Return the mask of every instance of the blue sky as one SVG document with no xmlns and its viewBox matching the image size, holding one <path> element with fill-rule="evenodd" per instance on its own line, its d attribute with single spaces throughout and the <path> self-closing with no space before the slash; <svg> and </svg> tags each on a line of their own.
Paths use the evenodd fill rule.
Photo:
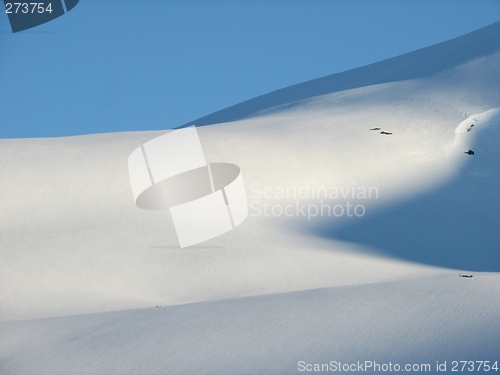
<svg viewBox="0 0 500 375">
<path fill-rule="evenodd" d="M 239 0 L 228 1 L 80 0 L 79 4 L 69 13 L 44 25 L 15 34 L 11 33 L 6 14 L 0 16 L 0 138 L 64 136 L 105 132 L 168 129 L 256 96 L 297 83 L 358 67 L 454 38 L 500 20 L 500 2 L 483 0 L 415 1 L 279 1 Z"/>
</svg>

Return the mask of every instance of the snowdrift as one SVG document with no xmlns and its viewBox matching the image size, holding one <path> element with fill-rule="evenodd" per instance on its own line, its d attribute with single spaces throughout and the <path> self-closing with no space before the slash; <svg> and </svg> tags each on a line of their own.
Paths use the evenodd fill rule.
<svg viewBox="0 0 500 375">
<path fill-rule="evenodd" d="M 475 59 L 487 56 L 496 52 L 500 49 L 500 42 L 497 37 L 500 33 L 500 22 L 491 25 L 457 38 L 396 57 L 362 67 L 320 78 L 295 85 L 272 92 L 235 105 L 208 115 L 188 123 L 184 126 L 194 124 L 198 126 L 234 121 L 254 116 L 274 107 L 323 95 L 347 90 L 379 84 L 432 77 L 450 68 L 459 66 Z"/>
<path fill-rule="evenodd" d="M 169 212 L 140 210 L 134 203 L 127 168 L 128 155 L 141 144 L 165 132 L 116 133 L 62 138 L 0 140 L 0 175 L 2 190 L 0 273 L 0 336 L 2 373 L 295 373 L 298 362 L 367 360 L 388 361 L 426 361 L 467 359 L 492 360 L 499 346 L 500 268 L 499 234 L 500 55 L 498 23 L 462 37 L 380 63 L 284 89 L 194 122 L 197 126 L 217 122 L 197 129 L 208 162 L 231 162 L 241 167 L 250 209 L 249 217 L 235 230 L 199 245 L 180 250 Z M 348 214 L 348 206 L 363 206 L 363 215 Z M 474 272 L 474 280 L 457 278 L 462 272 Z M 334 214 L 332 208 L 343 207 L 343 215 Z"/>
</svg>

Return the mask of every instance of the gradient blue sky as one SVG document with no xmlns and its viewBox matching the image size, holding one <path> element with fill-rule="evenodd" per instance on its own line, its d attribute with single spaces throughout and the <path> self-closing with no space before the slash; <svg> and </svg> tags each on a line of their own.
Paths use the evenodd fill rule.
<svg viewBox="0 0 500 375">
<path fill-rule="evenodd" d="M 400 1 L 274 1 L 212 1 L 80 0 L 79 4 L 69 13 L 49 23 L 15 34 L 11 33 L 6 14 L 0 16 L 0 138 L 63 136 L 105 132 L 168 129 L 256 96 L 297 83 L 354 68 L 395 56 L 459 36 L 500 20 L 500 2 L 496 0 Z"/>
</svg>

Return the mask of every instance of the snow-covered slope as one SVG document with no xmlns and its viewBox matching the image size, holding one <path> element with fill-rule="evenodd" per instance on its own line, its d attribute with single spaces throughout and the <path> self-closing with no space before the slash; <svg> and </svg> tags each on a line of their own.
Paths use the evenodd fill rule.
<svg viewBox="0 0 500 375">
<path fill-rule="evenodd" d="M 315 87 L 324 86 L 324 95 L 309 93 L 298 101 L 285 96 L 256 117 L 197 128 L 207 161 L 233 163 L 241 168 L 250 206 L 250 216 L 232 232 L 195 246 L 180 250 L 168 211 L 144 211 L 135 206 L 128 177 L 127 158 L 136 147 L 165 132 L 116 133 L 52 139 L 0 140 L 0 183 L 2 190 L 0 272 L 0 368 L 3 373 L 294 373 L 298 361 L 429 361 L 458 359 L 492 360 L 500 344 L 498 316 L 500 309 L 500 253 L 499 243 L 500 140 L 500 50 L 497 40 L 499 23 L 449 42 L 367 67 L 374 77 L 387 77 L 375 84 L 332 88 L 329 77 L 314 82 Z M 363 215 L 320 215 L 321 206 L 363 206 Z M 458 278 L 462 272 L 474 272 L 475 280 Z M 469 342 L 458 341 L 464 335 Z"/>
<path fill-rule="evenodd" d="M 249 100 L 221 110 L 190 122 L 184 126 L 193 125 L 199 126 L 239 120 L 257 115 L 261 112 L 272 109 L 274 107 L 327 94 L 379 84 L 400 81 L 429 78 L 451 68 L 456 67 L 475 59 L 487 56 L 498 51 L 500 47 L 500 22 L 493 24 L 466 35 L 409 53 L 362 67 L 320 78 L 281 89 Z"/>
<path fill-rule="evenodd" d="M 436 362 L 447 362 L 447 371 L 452 369 L 452 361 L 467 360 L 490 361 L 490 367 L 498 357 L 498 302 L 500 295 L 497 275 L 482 275 L 474 281 L 459 279 L 454 275 L 387 283 L 341 287 L 201 303 L 163 308 L 155 308 L 3 323 L 1 329 L 2 373 L 9 374 L 190 374 L 295 374 L 307 364 L 328 364 L 332 361 L 347 364 L 369 361 L 384 365 L 431 365 L 431 371 L 421 368 L 414 373 L 436 373 Z"/>
</svg>

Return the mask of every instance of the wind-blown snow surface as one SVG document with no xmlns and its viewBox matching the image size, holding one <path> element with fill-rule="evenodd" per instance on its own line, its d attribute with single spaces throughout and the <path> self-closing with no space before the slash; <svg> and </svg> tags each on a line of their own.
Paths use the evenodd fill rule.
<svg viewBox="0 0 500 375">
<path fill-rule="evenodd" d="M 379 84 L 401 81 L 428 78 L 441 73 L 445 70 L 461 65 L 477 58 L 484 57 L 496 52 L 500 49 L 500 22 L 493 24 L 473 32 L 442 43 L 362 67 L 320 78 L 281 89 L 272 92 L 229 107 L 190 122 L 186 126 L 194 124 L 198 126 L 239 120 L 257 115 L 273 107 L 332 93 Z"/>
<path fill-rule="evenodd" d="M 500 360 L 500 249 L 499 245 L 500 137 L 500 52 L 496 45 L 496 28 L 489 27 L 489 39 L 476 32 L 456 51 L 447 47 L 432 75 L 339 91 L 276 107 L 255 118 L 197 128 L 208 162 L 231 162 L 241 167 L 250 205 L 250 216 L 238 228 L 218 238 L 180 250 L 168 212 L 139 210 L 133 203 L 127 168 L 127 156 L 137 147 L 164 132 L 122 133 L 51 139 L 2 140 L 0 164 L 2 193 L 1 233 L 0 346 L 2 374 L 165 373 L 298 373 L 298 361 L 309 363 L 364 361 L 433 364 L 446 360 Z M 320 205 L 364 205 L 365 216 L 312 215 Z M 334 198 L 311 193 L 322 186 L 340 193 Z M 456 54 L 469 47 L 478 53 L 457 62 Z M 378 193 L 367 200 L 357 195 L 358 191 L 371 188 Z M 264 203 L 274 210 L 275 216 L 264 214 Z M 461 273 L 474 273 L 474 280 L 457 277 Z M 307 192 L 296 199 L 288 190 Z M 289 204 L 291 215 L 277 215 Z M 379 127 L 392 135 L 368 130 Z M 292 208 L 305 204 L 305 212 Z M 463 153 L 471 148 L 474 156 Z"/>
</svg>

